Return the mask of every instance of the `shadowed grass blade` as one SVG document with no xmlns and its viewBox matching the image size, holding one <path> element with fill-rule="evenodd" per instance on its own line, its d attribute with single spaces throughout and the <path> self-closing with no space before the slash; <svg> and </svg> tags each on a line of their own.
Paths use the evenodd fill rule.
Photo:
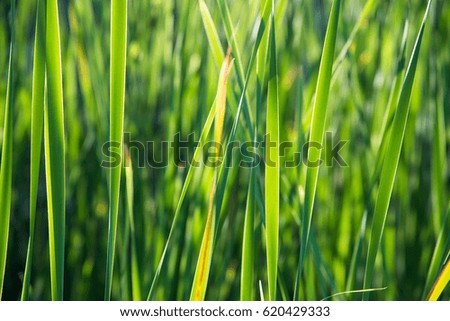
<svg viewBox="0 0 450 321">
<path fill-rule="evenodd" d="M 294 299 L 299 300 L 300 291 L 299 290 L 301 279 L 302 271 L 308 245 L 313 211 L 314 200 L 316 192 L 319 170 L 318 164 L 310 164 L 310 162 L 317 162 L 321 157 L 321 148 L 314 148 L 313 144 L 322 146 L 325 125 L 326 115 L 332 72 L 333 63 L 341 0 L 334 0 L 332 6 L 327 28 L 320 66 L 316 90 L 316 96 L 313 108 L 308 153 L 308 165 L 306 173 L 304 210 L 302 214 L 301 242 L 300 247 L 300 253 L 297 276 L 294 294 Z"/>
<path fill-rule="evenodd" d="M 379 188 L 376 202 L 367 258 L 364 280 L 364 289 L 372 287 L 372 280 L 376 258 L 381 241 L 386 220 L 390 199 L 394 184 L 404 136 L 406 126 L 409 112 L 409 106 L 416 68 L 426 21 L 428 16 L 431 0 L 428 3 L 414 47 L 402 87 L 392 125 L 390 138 L 383 164 Z M 370 293 L 363 293 L 363 299 L 367 301 Z"/>
<path fill-rule="evenodd" d="M 111 48 L 110 77 L 110 142 L 116 144 L 117 148 L 116 150 L 121 160 L 123 155 L 123 132 L 124 112 L 125 90 L 126 58 L 127 26 L 127 0 L 112 0 L 111 5 Z M 105 300 L 110 300 L 111 296 L 113 272 L 117 227 L 121 172 L 121 166 L 110 168 L 109 205 L 108 228 L 108 242 L 106 271 L 105 290 Z"/>
<path fill-rule="evenodd" d="M 3 135 L 0 175 L 0 301 L 2 296 L 6 263 L 8 243 L 11 203 L 12 171 L 13 160 L 12 155 L 13 151 L 12 147 L 13 141 L 12 113 L 13 101 L 13 91 L 12 87 L 13 81 L 13 68 L 12 64 L 14 55 L 14 28 L 15 6 L 15 0 L 11 0 L 11 10 L 12 20 L 8 70 L 8 75 L 4 116 Z"/>
<path fill-rule="evenodd" d="M 45 0 L 38 0 L 37 8 L 35 37 L 34 50 L 34 55 L 32 95 L 32 103 L 31 110 L 32 114 L 31 125 L 31 145 L 30 168 L 30 232 L 28 246 L 26 264 L 21 299 L 26 301 L 29 296 L 30 281 L 33 253 L 35 230 L 36 208 L 38 188 L 40 161 L 43 125 L 44 105 L 45 79 Z"/>
</svg>

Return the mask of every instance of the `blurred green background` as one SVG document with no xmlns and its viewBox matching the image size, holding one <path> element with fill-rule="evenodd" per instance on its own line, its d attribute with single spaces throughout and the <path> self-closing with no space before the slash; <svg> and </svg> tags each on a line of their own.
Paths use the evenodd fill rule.
<svg viewBox="0 0 450 321">
<path fill-rule="evenodd" d="M 336 139 L 348 140 L 341 154 L 349 166 L 321 167 L 314 209 L 313 234 L 302 281 L 301 297 L 318 300 L 338 292 L 362 288 L 365 259 L 377 186 L 370 186 L 381 137 L 381 128 L 395 76 L 405 21 L 409 23 L 406 51 L 407 61 L 427 3 L 423 0 L 377 1 L 358 31 L 332 84 L 326 126 Z M 419 59 L 403 147 L 373 285 L 388 288 L 373 293 L 371 298 L 381 300 L 417 300 L 423 298 L 427 273 L 440 228 L 450 220 L 446 214 L 450 192 L 449 160 L 450 134 L 450 1 L 434 0 L 432 6 Z M 108 138 L 109 95 L 110 2 L 101 0 L 63 1 L 59 2 L 62 52 L 66 146 L 66 250 L 64 298 L 70 300 L 99 300 L 103 298 L 106 259 L 108 200 L 106 169 L 100 167 L 103 145 Z M 125 113 L 125 131 L 130 133 L 133 140 L 158 142 L 170 139 L 179 131 L 183 138 L 194 131 L 197 140 L 215 96 L 220 67 L 215 63 L 202 22 L 197 1 L 169 0 L 129 0 Z M 281 140 L 291 140 L 299 147 L 309 131 L 311 108 L 331 0 L 277 0 L 275 14 L 278 60 Z M 17 0 L 14 67 L 13 146 L 13 193 L 8 254 L 3 299 L 16 301 L 20 296 L 28 242 L 29 208 L 31 91 L 36 0 Z M 146 297 L 171 225 L 173 215 L 187 170 L 171 163 L 164 169 L 134 167 L 134 219 L 142 298 Z M 207 212 L 211 177 L 209 169 L 198 169 L 182 208 L 182 220 L 175 232 L 166 267 L 162 272 L 155 299 L 188 299 Z M 242 235 L 249 170 L 235 166 L 230 170 L 206 299 L 239 300 Z M 301 168 L 281 168 L 279 299 L 292 298 L 298 262 L 300 209 L 302 204 Z M 50 300 L 50 283 L 44 161 L 42 154 L 34 257 L 31 279 L 31 299 Z M 122 192 L 112 299 L 131 299 L 129 225 Z M 245 70 L 253 44 L 261 5 L 259 1 L 228 1 Z M 4 107 L 10 34 L 10 1 L 0 0 L 0 97 Z M 343 1 L 336 47 L 337 56 L 361 15 L 365 1 Z M 258 210 L 256 224 L 255 299 L 259 299 L 258 279 L 266 287 L 266 260 L 261 215 Z M 215 0 L 206 0 L 218 31 L 225 52 L 227 45 L 223 23 Z M 365 212 L 368 216 L 355 271 L 349 271 Z M 229 134 L 235 110 L 231 108 L 226 111 L 224 132 Z M 237 98 L 241 95 L 236 76 L 232 71 L 229 87 Z M 248 91 L 252 113 L 255 99 L 255 81 L 252 75 Z M 245 140 L 245 122 L 239 122 L 237 139 Z M 265 113 L 260 117 L 259 138 L 264 136 Z M 339 296 L 335 299 L 360 299 L 360 294 Z M 437 134 L 440 139 L 441 155 L 436 152 Z M 132 150 L 131 155 L 134 162 L 137 154 Z M 435 117 L 439 108 L 443 117 Z M 0 111 L 0 125 L 5 116 Z M 443 297 L 449 299 L 448 288 Z"/>
</svg>

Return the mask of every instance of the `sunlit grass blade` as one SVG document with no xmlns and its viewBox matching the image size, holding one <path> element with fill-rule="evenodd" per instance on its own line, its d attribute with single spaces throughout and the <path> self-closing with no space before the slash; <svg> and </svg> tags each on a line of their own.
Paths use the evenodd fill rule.
<svg viewBox="0 0 450 321">
<path fill-rule="evenodd" d="M 272 10 L 271 22 L 269 36 L 269 70 L 267 104 L 266 135 L 266 155 L 265 160 L 266 164 L 265 171 L 265 198 L 267 263 L 268 283 L 269 291 L 268 289 L 269 300 L 273 301 L 276 300 L 276 291 L 277 277 L 279 232 L 280 184 L 279 131 L 279 112 L 278 89 L 278 79 L 275 32 L 274 14 Z"/>
<path fill-rule="evenodd" d="M 140 301 L 142 293 L 141 290 L 139 269 L 137 253 L 136 235 L 134 219 L 134 212 L 133 205 L 134 193 L 133 174 L 132 161 L 127 147 L 125 147 L 125 170 L 126 200 L 128 217 L 130 229 L 131 247 L 131 277 L 132 293 L 132 297 L 134 301 Z"/>
<path fill-rule="evenodd" d="M 196 301 L 203 300 L 206 292 L 210 269 L 211 265 L 215 234 L 217 217 L 217 209 L 215 207 L 215 193 L 217 178 L 217 170 L 216 168 L 214 181 L 210 194 L 210 202 L 208 212 L 207 219 L 197 264 L 192 287 L 190 299 Z M 224 60 L 220 73 L 215 104 L 216 113 L 215 118 L 215 129 L 214 134 L 215 144 L 221 144 L 223 132 L 223 125 L 226 108 L 227 80 L 228 80 L 229 73 L 233 65 L 230 55 L 230 51 L 229 50 Z"/>
<path fill-rule="evenodd" d="M 423 296 L 425 297 L 430 290 L 435 279 L 443 263 L 441 262 L 445 262 L 445 254 L 449 251 L 448 247 L 450 246 L 450 237 L 449 233 L 450 229 L 450 203 L 449 203 L 446 215 L 445 215 L 441 229 L 437 239 L 436 245 L 432 256 L 431 261 L 426 280 Z"/>
<path fill-rule="evenodd" d="M 390 200 L 394 184 L 402 146 L 403 140 L 409 112 L 409 106 L 414 78 L 419 55 L 422 38 L 431 2 L 431 0 L 428 3 L 409 63 L 401 90 L 391 129 L 391 134 L 381 172 L 381 176 L 377 198 L 375 207 L 368 252 L 367 257 L 364 280 L 364 288 L 371 288 L 372 282 L 376 258 L 381 241 L 385 224 Z M 369 297 L 369 293 L 363 293 L 363 299 L 367 300 Z"/>
<path fill-rule="evenodd" d="M 4 113 L 3 136 L 0 175 L 0 301 L 2 296 L 3 290 L 6 262 L 8 242 L 11 208 L 12 170 L 13 164 L 13 132 L 12 119 L 13 97 L 13 68 L 14 46 L 14 34 L 15 0 L 11 0 L 11 12 L 12 20 L 10 46 L 9 54 L 8 75 L 6 95 L 6 100 Z"/>
<path fill-rule="evenodd" d="M 125 91 L 126 57 L 127 27 L 127 0 L 112 0 L 111 5 L 111 43 L 110 82 L 110 142 L 116 144 L 116 150 L 121 160 L 123 155 L 123 133 L 124 113 Z M 105 292 L 105 300 L 110 300 L 111 296 L 112 284 L 118 215 L 121 172 L 121 166 L 117 166 L 110 168 L 109 195 L 108 237 L 107 262 L 106 269 Z"/>
<path fill-rule="evenodd" d="M 319 170 L 319 165 L 311 162 L 317 162 L 321 157 L 321 148 L 314 148 L 311 144 L 318 144 L 322 145 L 324 133 L 327 108 L 332 72 L 333 63 L 341 0 L 334 0 L 332 5 L 325 38 L 316 89 L 316 95 L 312 113 L 312 118 L 309 141 L 308 156 L 308 165 L 306 173 L 304 210 L 302 214 L 301 242 L 300 247 L 300 254 L 294 296 L 294 300 L 299 300 L 300 291 L 299 290 L 304 261 L 306 256 L 312 219 L 314 200 L 316 192 Z"/>
<path fill-rule="evenodd" d="M 30 168 L 30 232 L 28 244 L 27 256 L 21 298 L 23 300 L 27 300 L 29 296 L 30 280 L 32 263 L 35 232 L 36 209 L 38 188 L 40 163 L 42 137 L 43 127 L 44 105 L 45 77 L 45 0 L 38 0 L 36 19 L 36 29 L 35 33 L 33 75 L 31 117 L 31 145 Z"/>
<path fill-rule="evenodd" d="M 52 300 L 63 300 L 65 233 L 65 160 L 64 125 L 63 97 L 60 38 L 58 5 L 57 0 L 46 1 L 46 57 L 47 79 L 47 105 L 44 109 L 44 124 L 45 140 L 44 138 L 47 192 L 49 235 L 50 260 Z"/>
<path fill-rule="evenodd" d="M 449 282 L 450 280 L 450 262 L 449 260 L 441 273 L 437 279 L 428 297 L 428 301 L 437 301 L 439 297 Z"/>
</svg>

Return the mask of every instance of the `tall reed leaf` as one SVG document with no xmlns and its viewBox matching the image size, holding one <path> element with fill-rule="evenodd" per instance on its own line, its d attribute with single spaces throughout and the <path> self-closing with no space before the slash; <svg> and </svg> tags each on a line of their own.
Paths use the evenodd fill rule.
<svg viewBox="0 0 450 321">
<path fill-rule="evenodd" d="M 279 214 L 280 198 L 280 170 L 279 147 L 279 112 L 278 89 L 278 80 L 275 32 L 274 14 L 272 10 L 269 38 L 269 72 L 268 85 L 267 108 L 266 131 L 267 138 L 266 143 L 265 192 L 266 233 L 267 255 L 267 260 L 269 296 L 269 300 L 276 300 L 277 267 L 278 263 Z"/>
<path fill-rule="evenodd" d="M 116 150 L 121 160 L 123 155 L 123 132 L 124 112 L 125 90 L 126 58 L 127 26 L 127 0 L 112 0 L 111 5 L 111 45 L 110 50 L 111 54 L 110 69 L 110 142 L 116 143 L 117 148 Z M 111 167 L 109 174 L 109 205 L 108 228 L 108 240 L 107 259 L 105 289 L 105 300 L 110 300 L 111 296 L 113 272 L 115 250 L 119 202 L 121 171 L 121 166 Z"/>
<path fill-rule="evenodd" d="M 26 301 L 29 296 L 30 280 L 32 263 L 35 232 L 36 207 L 37 199 L 40 162 L 43 124 L 44 106 L 45 76 L 45 0 L 38 0 L 37 8 L 34 50 L 33 77 L 31 111 L 31 145 L 30 168 L 30 207 L 29 211 L 30 219 L 28 248 L 24 276 L 21 299 Z"/>
<path fill-rule="evenodd" d="M 245 302 L 253 299 L 253 291 L 255 251 L 255 220 L 257 196 L 258 187 L 257 182 L 257 172 L 253 166 L 250 170 L 250 175 L 245 212 L 242 251 L 242 257 L 240 299 Z M 254 149 L 258 150 L 258 143 L 257 145 L 259 115 L 262 108 L 262 97 L 265 68 L 268 47 L 267 43 L 268 33 L 265 32 L 261 40 L 262 44 L 258 48 L 256 55 L 256 95 L 255 122 L 253 139 L 254 145 Z M 260 13 L 261 19 L 264 19 L 264 10 L 270 7 L 270 13 L 272 10 L 272 1 L 268 0 L 261 0 L 262 5 Z"/>
<path fill-rule="evenodd" d="M 11 11 L 12 21 L 8 71 L 8 75 L 4 116 L 3 135 L 0 175 L 0 301 L 2 295 L 6 263 L 9 229 L 11 205 L 12 171 L 13 160 L 12 155 L 13 151 L 12 147 L 13 139 L 12 117 L 13 97 L 13 91 L 12 87 L 13 81 L 13 68 L 12 63 L 14 55 L 14 28 L 15 6 L 15 0 L 11 0 Z"/>
<path fill-rule="evenodd" d="M 327 108 L 332 71 L 340 7 L 341 0 L 334 0 L 332 6 L 327 28 L 319 71 L 316 92 L 315 102 L 313 107 L 311 128 L 310 131 L 309 144 L 318 144 L 322 145 L 324 133 Z M 306 171 L 305 194 L 304 210 L 302 214 L 302 220 L 300 254 L 294 295 L 294 299 L 300 300 L 300 293 L 299 289 L 301 280 L 302 271 L 307 249 L 312 219 L 314 201 L 318 179 L 319 169 L 317 164 L 309 164 Z M 321 148 L 315 148 L 313 147 L 308 149 L 308 163 L 317 162 L 321 157 Z"/>
<path fill-rule="evenodd" d="M 364 279 L 364 288 L 370 288 L 372 284 L 373 273 L 377 254 L 381 241 L 385 224 L 390 200 L 394 184 L 402 146 L 403 140 L 409 112 L 409 106 L 416 68 L 423 34 L 431 2 L 431 0 L 428 3 L 409 63 L 401 90 L 391 129 L 391 135 L 387 148 L 381 172 L 381 178 L 376 202 L 367 258 Z M 369 293 L 363 293 L 363 299 L 367 300 L 369 297 Z"/>
<path fill-rule="evenodd" d="M 57 0 L 48 0 L 46 4 L 46 57 L 47 79 L 47 105 L 44 112 L 45 152 L 45 159 L 47 190 L 49 233 L 51 284 L 52 300 L 63 300 L 64 262 L 65 230 L 65 156 L 64 133 L 63 93 L 62 80 L 61 53 L 58 8 Z"/>
<path fill-rule="evenodd" d="M 195 273 L 191 293 L 190 299 L 196 301 L 203 300 L 206 292 L 207 285 L 212 258 L 216 226 L 216 222 L 215 193 L 217 178 L 217 170 L 216 170 L 214 182 L 210 194 L 210 201 L 207 219 Z M 223 125 L 226 107 L 226 93 L 227 81 L 233 62 L 230 58 L 230 50 L 224 60 L 220 73 L 216 98 L 215 100 L 216 104 L 215 131 L 214 138 L 216 144 L 220 144 L 222 139 L 223 129 Z"/>
</svg>

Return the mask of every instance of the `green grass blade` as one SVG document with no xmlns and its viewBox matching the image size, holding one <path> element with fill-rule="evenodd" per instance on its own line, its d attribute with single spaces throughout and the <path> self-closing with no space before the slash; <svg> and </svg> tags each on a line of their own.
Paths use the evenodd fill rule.
<svg viewBox="0 0 450 321">
<path fill-rule="evenodd" d="M 255 171 L 252 167 L 250 174 L 250 180 L 248 190 L 245 214 L 242 250 L 241 284 L 240 293 L 240 301 L 248 301 L 252 300 L 253 294 L 253 284 L 254 254 L 255 235 L 254 234 L 254 220 L 256 207 L 255 192 L 256 184 L 255 179 Z"/>
<path fill-rule="evenodd" d="M 110 74 L 110 142 L 119 143 L 116 151 L 121 160 L 123 155 L 123 132 L 124 112 L 125 90 L 126 58 L 127 26 L 127 0 L 112 0 L 111 5 L 111 51 Z M 108 242 L 106 271 L 105 290 L 105 300 L 110 300 L 111 296 L 113 272 L 117 227 L 120 188 L 121 170 L 121 166 L 110 168 L 109 205 L 108 228 Z"/>
<path fill-rule="evenodd" d="M 134 301 L 140 301 L 142 293 L 141 291 L 140 280 L 137 252 L 136 235 L 134 219 L 134 212 L 133 205 L 134 193 L 133 174 L 132 161 L 128 150 L 126 147 L 125 152 L 125 171 L 126 199 L 128 218 L 130 227 L 131 249 L 131 275 L 132 293 L 132 297 Z"/>
<path fill-rule="evenodd" d="M 32 97 L 31 142 L 30 171 L 30 231 L 27 254 L 21 298 L 23 300 L 27 300 L 29 296 L 30 281 L 32 262 L 35 233 L 36 210 L 38 187 L 43 125 L 44 105 L 45 79 L 45 0 L 38 0 L 36 19 L 36 29 L 35 33 L 33 73 Z"/>
<path fill-rule="evenodd" d="M 215 173 L 215 179 L 210 194 L 210 201 L 207 219 L 201 246 L 200 253 L 198 259 L 192 287 L 190 299 L 196 301 L 203 300 L 206 292 L 212 258 L 216 226 L 216 217 L 217 209 L 215 209 L 215 193 L 217 177 L 217 167 Z M 226 107 L 227 81 L 233 62 L 230 58 L 230 50 L 224 60 L 220 73 L 216 98 L 216 102 L 215 131 L 214 135 L 215 143 L 218 144 L 222 142 L 223 125 Z"/>
<path fill-rule="evenodd" d="M 3 137 L 0 174 L 0 301 L 2 296 L 6 263 L 8 243 L 9 229 L 11 206 L 12 172 L 13 160 L 12 156 L 13 151 L 12 147 L 13 141 L 12 111 L 13 105 L 13 90 L 12 86 L 13 82 L 13 68 L 12 64 L 14 55 L 14 28 L 15 6 L 15 0 L 11 0 L 11 10 L 12 20 L 8 70 L 8 74 L 5 109 L 4 114 Z"/>
<path fill-rule="evenodd" d="M 44 112 L 45 150 L 45 162 L 46 172 L 49 232 L 50 263 L 52 296 L 53 300 L 63 300 L 65 229 L 65 157 L 64 134 L 63 90 L 62 83 L 61 51 L 59 25 L 58 6 L 57 0 L 51 0 L 46 2 L 46 57 L 47 79 L 47 105 Z"/>
<path fill-rule="evenodd" d="M 431 0 L 428 3 L 409 63 L 401 90 L 391 130 L 391 135 L 382 167 L 380 183 L 376 202 L 367 258 L 364 280 L 364 288 L 370 288 L 372 285 L 372 281 L 375 263 L 376 258 L 381 241 L 386 220 L 390 199 L 393 188 L 406 126 L 409 112 L 409 106 L 416 68 L 423 34 L 431 2 Z M 363 293 L 363 299 L 367 300 L 369 297 L 369 293 Z"/>
<path fill-rule="evenodd" d="M 324 133 L 327 107 L 332 73 L 333 62 L 341 1 L 335 0 L 333 2 L 327 28 L 320 66 L 316 90 L 316 96 L 312 113 L 312 121 L 309 140 L 309 143 L 318 143 L 322 145 Z M 299 300 L 300 291 L 299 290 L 302 272 L 308 244 L 312 219 L 314 200 L 316 192 L 319 170 L 319 166 L 308 166 L 306 173 L 304 210 L 302 214 L 301 242 L 300 249 L 300 253 L 297 277 L 294 294 L 294 299 Z M 308 148 L 308 160 L 314 162 L 320 159 L 321 155 L 321 149 L 315 148 Z"/>
<path fill-rule="evenodd" d="M 279 220 L 280 198 L 280 169 L 279 146 L 279 112 L 278 89 L 278 79 L 275 32 L 274 14 L 272 11 L 269 39 L 269 72 L 268 85 L 267 108 L 266 131 L 267 138 L 266 145 L 265 196 L 266 230 L 267 257 L 268 287 L 269 300 L 273 301 L 276 300 L 277 271 L 278 262 Z"/>
</svg>

